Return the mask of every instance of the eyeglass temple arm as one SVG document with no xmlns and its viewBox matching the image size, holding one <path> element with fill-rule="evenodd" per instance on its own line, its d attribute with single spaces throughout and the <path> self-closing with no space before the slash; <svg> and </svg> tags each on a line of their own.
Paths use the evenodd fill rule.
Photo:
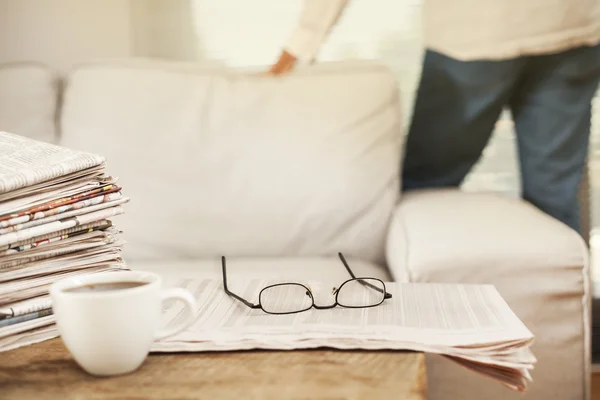
<svg viewBox="0 0 600 400">
<path fill-rule="evenodd" d="M 353 279 L 356 279 L 356 277 L 350 268 L 342 253 L 340 252 L 337 254 L 348 272 Z M 380 292 L 384 291 L 380 288 L 370 283 L 360 279 L 357 280 L 362 284 Z M 386 291 L 385 292 L 383 297 L 387 299 L 392 298 L 392 295 Z"/>
<path fill-rule="evenodd" d="M 240 301 L 246 305 L 251 308 L 260 308 L 260 304 L 254 304 L 250 302 L 238 295 L 234 293 L 229 290 L 227 285 L 226 270 L 226 261 L 224 256 L 222 256 L 221 259 L 222 263 L 223 283 L 225 292 L 229 295 Z"/>
</svg>

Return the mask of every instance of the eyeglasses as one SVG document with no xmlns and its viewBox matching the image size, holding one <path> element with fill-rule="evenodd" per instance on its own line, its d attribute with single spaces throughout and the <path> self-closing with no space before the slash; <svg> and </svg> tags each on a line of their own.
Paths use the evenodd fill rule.
<svg viewBox="0 0 600 400">
<path fill-rule="evenodd" d="M 379 279 L 370 277 L 356 277 L 350 268 L 342 253 L 338 253 L 339 258 L 352 278 L 345 281 L 338 288 L 334 287 L 331 294 L 335 296 L 335 303 L 330 305 L 316 305 L 312 291 L 308 286 L 298 283 L 278 283 L 264 287 L 259 294 L 259 303 L 255 304 L 232 292 L 228 289 L 226 271 L 226 260 L 224 256 L 221 258 L 222 262 L 223 284 L 225 292 L 232 297 L 253 309 L 260 309 L 269 314 L 291 314 L 306 311 L 314 307 L 321 310 L 333 308 L 337 306 L 348 308 L 366 308 L 380 305 L 386 299 L 392 298 L 391 294 L 387 292 L 384 282 Z"/>
</svg>

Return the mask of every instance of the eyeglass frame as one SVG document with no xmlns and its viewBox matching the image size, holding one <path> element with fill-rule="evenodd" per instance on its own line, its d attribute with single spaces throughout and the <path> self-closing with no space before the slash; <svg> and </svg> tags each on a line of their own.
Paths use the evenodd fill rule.
<svg viewBox="0 0 600 400">
<path fill-rule="evenodd" d="M 392 294 L 387 291 L 385 284 L 381 279 L 370 277 L 356 277 L 341 252 L 337 255 L 352 278 L 345 281 L 338 287 L 334 287 L 332 294 L 335 294 L 335 304 L 324 306 L 315 305 L 314 296 L 311 289 L 307 286 L 303 284 L 295 282 L 284 282 L 268 285 L 261 289 L 259 293 L 259 303 L 255 304 L 245 299 L 239 295 L 229 290 L 227 285 L 226 262 L 225 256 L 221 257 L 224 291 L 230 296 L 241 302 L 248 307 L 252 309 L 260 309 L 267 314 L 276 315 L 280 315 L 293 314 L 307 311 L 313 308 L 320 310 L 331 309 L 339 306 L 345 308 L 369 308 L 381 305 L 387 299 L 392 299 Z M 288 312 L 275 313 L 265 310 L 262 306 L 260 301 L 262 293 L 267 289 L 274 287 L 286 285 L 295 285 L 303 287 L 308 292 L 306 293 L 311 299 L 311 305 L 305 309 Z M 360 280 L 375 280 L 381 283 L 383 290 L 383 296 L 380 302 L 372 305 L 362 306 L 346 306 L 338 302 L 338 296 L 341 289 L 344 285 L 350 282 L 357 281 L 362 284 L 381 292 L 381 288 L 376 287 L 368 282 L 364 282 Z"/>
</svg>

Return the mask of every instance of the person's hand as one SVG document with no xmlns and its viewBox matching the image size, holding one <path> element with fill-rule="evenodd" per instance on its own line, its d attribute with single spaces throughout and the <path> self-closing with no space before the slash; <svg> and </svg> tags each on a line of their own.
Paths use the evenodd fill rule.
<svg viewBox="0 0 600 400">
<path fill-rule="evenodd" d="M 273 75 L 282 75 L 287 73 L 292 70 L 295 65 L 297 60 L 295 56 L 284 50 L 275 64 L 274 63 L 266 74 Z"/>
</svg>

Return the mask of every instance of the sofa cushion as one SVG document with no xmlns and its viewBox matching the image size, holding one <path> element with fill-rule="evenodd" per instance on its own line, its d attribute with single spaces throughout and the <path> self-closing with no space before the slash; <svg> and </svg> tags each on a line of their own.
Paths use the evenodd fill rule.
<svg viewBox="0 0 600 400">
<path fill-rule="evenodd" d="M 404 275 L 407 270 L 411 281 L 424 282 L 493 284 L 516 314 L 536 336 L 532 350 L 539 361 L 532 373 L 533 381 L 528 395 L 536 399 L 584 399 L 588 383 L 589 365 L 589 267 L 588 252 L 583 240 L 575 231 L 523 201 L 489 193 L 471 193 L 458 190 L 440 189 L 416 191 L 404 194 L 394 217 L 388 242 L 389 263 L 392 275 Z M 432 398 L 472 399 L 489 398 L 521 399 L 521 393 L 511 393 L 499 385 L 490 385 L 487 378 L 475 376 L 438 357 L 428 359 L 428 372 Z M 405 252 L 393 251 L 396 243 L 407 247 Z M 468 380 L 469 384 L 455 384 Z"/>
<path fill-rule="evenodd" d="M 61 118 L 63 131 L 62 144 L 102 154 L 132 200 L 125 215 L 118 222 L 127 237 L 126 255 L 129 260 L 211 257 L 226 254 L 233 256 L 310 256 L 335 255 L 338 251 L 378 264 L 384 262 L 384 246 L 389 220 L 398 197 L 398 176 L 401 145 L 401 125 L 397 87 L 394 76 L 384 67 L 369 63 L 338 63 L 299 70 L 290 76 L 276 78 L 244 72 L 217 68 L 195 69 L 176 64 L 168 68 L 163 62 L 159 67 L 127 65 L 116 63 L 83 66 L 75 70 L 68 81 Z"/>
<path fill-rule="evenodd" d="M 54 74 L 44 66 L 31 63 L 0 64 L 0 131 L 5 131 L 52 143 L 56 142 L 57 131 L 55 125 L 56 112 L 58 93 L 58 86 Z"/>
</svg>

